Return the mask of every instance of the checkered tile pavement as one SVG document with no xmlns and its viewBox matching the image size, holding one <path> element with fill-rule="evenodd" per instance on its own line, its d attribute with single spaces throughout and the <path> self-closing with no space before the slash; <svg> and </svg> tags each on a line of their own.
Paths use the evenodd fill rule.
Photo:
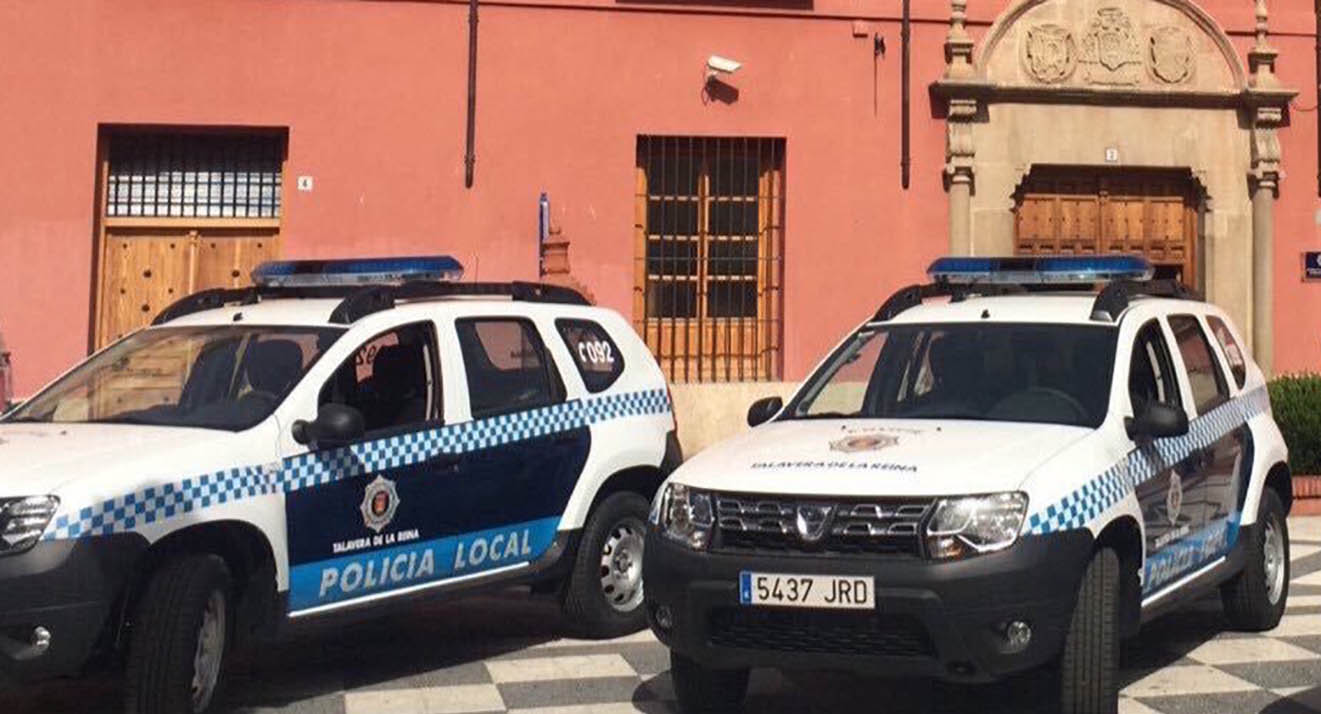
<svg viewBox="0 0 1321 714">
<path fill-rule="evenodd" d="M 647 632 L 603 643 L 558 639 L 554 605 L 512 594 L 431 606 L 409 613 L 340 629 L 303 633 L 240 664 L 225 695 L 226 710 L 244 714 L 475 714 L 479 713 L 566 714 L 676 713 L 666 650 Z M 1151 623 L 1125 650 L 1121 714 L 1321 713 L 1321 518 L 1292 520 L 1294 576 L 1289 609 L 1280 627 L 1264 636 L 1225 632 L 1219 601 L 1207 600 Z M 771 670 L 754 672 L 748 714 L 874 714 L 970 714 L 1046 712 L 1038 682 L 1031 679 L 980 687 L 956 687 L 918 682 L 884 682 L 826 673 L 784 675 Z M 0 713 L 25 714 L 56 712 L 116 713 L 121 694 L 113 681 L 85 679 L 0 692 Z"/>
</svg>

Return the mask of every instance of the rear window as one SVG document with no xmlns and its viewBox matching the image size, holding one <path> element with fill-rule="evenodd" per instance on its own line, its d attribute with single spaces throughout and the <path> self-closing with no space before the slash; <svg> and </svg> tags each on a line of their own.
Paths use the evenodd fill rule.
<svg viewBox="0 0 1321 714">
<path fill-rule="evenodd" d="M 1244 387 L 1246 380 L 1246 359 L 1238 343 L 1224 321 L 1215 316 L 1208 316 L 1207 321 L 1214 335 L 1221 346 L 1229 364 L 1230 370 L 1239 388 Z"/>
<path fill-rule="evenodd" d="M 556 327 L 572 356 L 587 389 L 593 393 L 605 390 L 619 378 L 624 368 L 624 360 L 617 347 L 604 328 L 593 321 L 562 319 L 556 321 Z"/>
<path fill-rule="evenodd" d="M 456 328 L 466 370 L 472 416 L 478 418 L 533 409 L 557 403 L 563 399 L 563 387 L 535 327 L 529 321 L 513 318 L 481 318 L 456 321 Z"/>
<path fill-rule="evenodd" d="M 1192 391 L 1197 414 L 1204 414 L 1228 400 L 1228 389 L 1211 347 L 1196 318 L 1190 315 L 1177 315 L 1169 317 L 1169 323 L 1174 335 L 1185 366 Z"/>
</svg>

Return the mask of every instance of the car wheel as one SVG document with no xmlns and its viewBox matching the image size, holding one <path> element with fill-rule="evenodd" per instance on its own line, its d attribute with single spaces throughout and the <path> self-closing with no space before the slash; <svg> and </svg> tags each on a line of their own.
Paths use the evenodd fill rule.
<svg viewBox="0 0 1321 714">
<path fill-rule="evenodd" d="M 189 555 L 169 561 L 152 576 L 135 610 L 126 665 L 126 710 L 131 714 L 175 714 L 182 712 L 201 714 L 212 709 L 220 683 L 229 638 L 232 588 L 229 571 L 223 559 L 213 555 Z"/>
<path fill-rule="evenodd" d="M 1290 551 L 1287 521 L 1279 495 L 1273 489 L 1265 488 L 1262 494 L 1258 515 L 1258 527 L 1245 530 L 1248 540 L 1244 545 L 1247 555 L 1247 562 L 1240 573 L 1221 587 L 1221 595 L 1227 619 L 1234 629 L 1249 631 L 1266 631 L 1277 626 L 1286 608 L 1289 588 L 1290 568 Z"/>
<path fill-rule="evenodd" d="M 727 714 L 741 710 L 747 693 L 749 678 L 749 669 L 722 670 L 708 668 L 685 656 L 671 650 L 671 677 L 680 710 L 685 714 Z"/>
<path fill-rule="evenodd" d="M 1084 574 L 1058 666 L 1061 714 L 1116 714 L 1118 707 L 1117 673 L 1119 656 L 1120 634 L 1118 629 L 1120 591 L 1120 560 L 1113 550 L 1105 548 L 1095 553 Z"/>
<path fill-rule="evenodd" d="M 601 502 L 588 518 L 577 553 L 563 601 L 564 612 L 574 633 L 593 638 L 617 637 L 646 627 L 643 597 L 642 564 L 649 502 L 642 495 L 631 492 L 620 492 L 611 495 Z"/>
</svg>

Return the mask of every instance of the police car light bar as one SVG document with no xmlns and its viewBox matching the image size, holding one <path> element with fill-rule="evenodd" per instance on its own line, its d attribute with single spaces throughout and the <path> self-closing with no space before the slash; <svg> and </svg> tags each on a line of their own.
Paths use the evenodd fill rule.
<svg viewBox="0 0 1321 714">
<path fill-rule="evenodd" d="M 946 257 L 935 260 L 928 269 L 928 276 L 936 283 L 965 284 L 985 283 L 1000 284 L 1084 284 L 1122 280 L 1150 281 L 1154 274 L 1154 267 L 1145 258 L 1129 255 L 1084 257 Z"/>
<path fill-rule="evenodd" d="M 420 256 L 412 257 L 330 260 L 270 261 L 262 263 L 252 271 L 251 277 L 254 284 L 265 288 L 402 284 L 411 281 L 457 281 L 463 276 L 463 266 L 451 256 Z"/>
</svg>

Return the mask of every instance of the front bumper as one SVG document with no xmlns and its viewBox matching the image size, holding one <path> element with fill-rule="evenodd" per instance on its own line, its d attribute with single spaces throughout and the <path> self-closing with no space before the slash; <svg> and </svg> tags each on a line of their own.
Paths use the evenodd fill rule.
<svg viewBox="0 0 1321 714">
<path fill-rule="evenodd" d="M 1088 530 L 1024 537 L 1008 550 L 962 561 L 937 563 L 908 557 L 699 553 L 665 539 L 653 530 L 648 536 L 644 569 L 648 612 L 653 631 L 667 646 L 708 666 L 719 668 L 764 667 L 849 670 L 880 676 L 920 676 L 967 682 L 988 681 L 1033 668 L 1052 660 L 1062 648 L 1081 578 L 1094 542 Z M 740 571 L 817 575 L 874 576 L 877 607 L 867 611 L 829 611 L 741 606 L 737 597 Z M 1033 632 L 1029 645 L 1022 652 L 1010 653 L 1002 633 L 1006 622 L 1027 621 Z M 661 606 L 668 608 L 673 622 L 669 628 L 659 627 L 655 614 Z"/>
<path fill-rule="evenodd" d="M 112 609 L 137 561 L 147 546 L 146 540 L 134 533 L 72 540 L 43 541 L 24 553 L 0 557 L 0 680 L 31 680 L 78 673 L 105 633 Z M 49 643 L 44 647 L 34 646 L 33 632 L 40 627 L 49 632 Z"/>
</svg>

